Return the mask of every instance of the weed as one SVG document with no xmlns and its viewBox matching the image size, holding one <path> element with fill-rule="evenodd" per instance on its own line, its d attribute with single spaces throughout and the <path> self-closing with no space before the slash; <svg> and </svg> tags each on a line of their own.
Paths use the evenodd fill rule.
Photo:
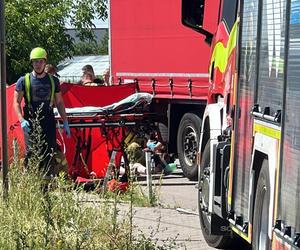
<svg viewBox="0 0 300 250">
<path fill-rule="evenodd" d="M 0 231 L 0 249 L 100 249 L 108 250 L 117 249 L 173 249 L 176 244 L 175 239 L 169 239 L 163 243 L 153 239 L 153 235 L 145 236 L 142 232 L 135 234 L 133 222 L 134 215 L 133 204 L 152 205 L 140 187 L 132 181 L 126 194 L 106 192 L 99 202 L 94 201 L 87 203 L 82 199 L 87 195 L 83 188 L 77 187 L 62 174 L 54 177 L 45 182 L 44 175 L 40 168 L 40 163 L 47 157 L 40 150 L 44 141 L 39 135 L 40 131 L 36 126 L 37 133 L 34 137 L 32 154 L 27 168 L 22 167 L 17 148 L 14 144 L 16 154 L 9 171 L 9 182 L 8 199 L 0 199 L 0 212 L 1 216 Z M 129 203 L 128 212 L 120 213 L 119 205 L 125 200 Z M 111 198 L 113 202 L 108 202 L 107 198 Z M 1 189 L 4 183 L 0 182 Z"/>
</svg>

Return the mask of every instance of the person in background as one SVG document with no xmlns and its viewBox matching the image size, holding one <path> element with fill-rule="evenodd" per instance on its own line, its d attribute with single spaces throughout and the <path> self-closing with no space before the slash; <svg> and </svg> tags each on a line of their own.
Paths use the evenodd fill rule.
<svg viewBox="0 0 300 250">
<path fill-rule="evenodd" d="M 45 71 L 47 73 L 57 77 L 61 77 L 57 74 L 57 69 L 54 65 L 50 64 L 46 64 L 44 72 Z"/>
<path fill-rule="evenodd" d="M 28 161 L 32 154 L 32 150 L 34 147 L 34 141 L 37 145 L 37 141 L 36 137 L 37 131 L 33 131 L 33 128 L 41 127 L 41 138 L 46 142 L 42 142 L 40 153 L 43 159 L 40 163 L 41 170 L 43 170 L 46 175 L 49 168 L 49 163 L 52 158 L 53 152 L 56 152 L 56 125 L 53 110 L 53 105 L 55 104 L 63 121 L 63 128 L 68 137 L 70 136 L 70 130 L 65 110 L 65 106 L 62 97 L 58 78 L 45 72 L 45 68 L 47 59 L 47 54 L 46 50 L 40 47 L 37 47 L 32 50 L 30 54 L 30 59 L 33 69 L 31 73 L 28 73 L 18 79 L 15 89 L 13 105 L 24 133 L 26 148 L 25 166 L 28 166 Z M 22 111 L 21 104 L 24 97 L 25 101 L 25 104 Z M 32 123 L 36 119 L 38 124 Z M 37 111 L 40 111 L 39 115 Z"/>
<path fill-rule="evenodd" d="M 104 85 L 109 86 L 110 84 L 110 71 L 108 67 L 103 73 L 102 77 L 104 82 Z"/>
<path fill-rule="evenodd" d="M 104 83 L 104 81 L 102 79 L 96 78 L 93 67 L 91 66 L 93 65 L 88 64 L 86 65 L 82 68 L 83 73 L 83 77 L 85 73 L 89 73 L 92 77 L 92 82 L 97 84 L 99 85 L 103 85 Z"/>
<path fill-rule="evenodd" d="M 170 160 L 168 154 L 166 153 L 166 149 L 164 145 L 161 141 L 161 139 L 159 133 L 155 130 L 154 130 L 150 132 L 149 137 L 149 138 L 146 144 L 147 148 L 151 150 L 152 154 L 152 158 L 155 166 L 154 167 L 154 173 L 160 173 L 158 172 L 164 171 L 164 173 L 167 173 L 166 168 Z"/>
<path fill-rule="evenodd" d="M 158 132 L 156 131 L 151 131 L 149 135 L 149 138 L 146 145 L 147 145 L 147 147 L 155 153 L 162 153 L 160 152 L 164 150 L 164 147 L 162 143 L 160 142 Z"/>
<path fill-rule="evenodd" d="M 82 77 L 81 78 L 81 84 L 84 86 L 98 86 L 103 84 L 103 83 L 101 84 L 94 82 L 95 78 L 94 80 L 93 74 L 87 71 L 85 72 L 84 72 Z"/>
</svg>

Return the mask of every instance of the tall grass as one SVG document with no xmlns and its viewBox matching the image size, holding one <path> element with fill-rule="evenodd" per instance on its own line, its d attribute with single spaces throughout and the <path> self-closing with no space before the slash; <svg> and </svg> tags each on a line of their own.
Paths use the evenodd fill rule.
<svg viewBox="0 0 300 250">
<path fill-rule="evenodd" d="M 111 194 L 109 202 L 103 199 L 86 203 L 83 198 L 87 194 L 81 188 L 77 188 L 62 175 L 53 178 L 50 182 L 45 184 L 39 169 L 30 168 L 25 170 L 18 165 L 13 164 L 10 168 L 9 177 L 9 188 L 7 200 L 0 199 L 0 212 L 1 216 L 0 231 L 0 249 L 109 249 L 172 249 L 170 248 L 161 248 L 157 241 L 152 241 L 151 237 L 146 236 L 141 231 L 137 236 L 134 232 L 135 227 L 132 222 L 134 217 L 133 209 L 134 197 L 133 195 L 126 212 L 120 213 L 118 206 L 121 201 L 122 195 L 117 193 Z M 45 185 L 49 187 L 45 192 Z M 125 195 L 130 197 L 130 192 Z"/>
<path fill-rule="evenodd" d="M 105 249 L 109 250 L 116 249 L 174 249 L 174 241 L 171 240 L 162 246 L 147 236 L 142 233 L 135 235 L 133 221 L 134 214 L 132 209 L 134 201 L 139 199 L 134 184 L 130 187 L 126 195 L 130 204 L 128 212 L 121 215 L 118 206 L 121 196 L 119 193 L 115 193 L 109 197 L 113 198 L 113 202 L 107 202 L 105 201 L 84 203 L 82 197 L 86 196 L 84 190 L 76 186 L 63 175 L 58 176 L 45 183 L 44 178 L 44 174 L 41 170 L 39 164 L 43 157 L 38 150 L 39 148 L 39 143 L 44 143 L 42 139 L 36 141 L 34 154 L 29 162 L 29 167 L 25 169 L 19 159 L 17 149 L 14 161 L 9 170 L 9 187 L 7 199 L 0 199 L 0 249 Z M 3 183 L 0 181 L 0 188 L 3 189 Z"/>
</svg>

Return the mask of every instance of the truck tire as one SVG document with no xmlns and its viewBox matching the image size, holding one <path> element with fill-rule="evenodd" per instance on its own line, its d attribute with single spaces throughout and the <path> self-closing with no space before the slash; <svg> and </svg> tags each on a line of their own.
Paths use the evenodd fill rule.
<svg viewBox="0 0 300 250">
<path fill-rule="evenodd" d="M 265 159 L 262 164 L 257 184 L 255 199 L 254 209 L 253 228 L 253 250 L 262 250 L 269 249 L 270 245 L 270 240 L 268 235 L 269 215 L 270 191 L 270 180 L 268 168 L 268 160 Z"/>
<path fill-rule="evenodd" d="M 196 160 L 196 155 L 198 151 L 199 145 L 202 120 L 196 113 L 186 113 L 182 118 L 179 125 L 177 136 L 177 149 L 179 161 L 184 174 L 188 179 L 193 180 L 197 180 L 198 174 L 198 168 Z"/>
<path fill-rule="evenodd" d="M 233 238 L 229 236 L 218 235 L 214 235 L 210 234 L 210 229 L 209 231 L 211 221 L 207 211 L 209 203 L 209 175 L 203 174 L 209 170 L 210 166 L 210 146 L 209 141 L 206 145 L 201 158 L 201 166 L 199 172 L 198 184 L 199 188 L 198 195 L 198 204 L 200 224 L 202 231 L 202 233 L 206 241 L 211 247 L 218 248 L 224 248 L 233 247 L 234 243 L 238 243 L 236 238 Z"/>
</svg>

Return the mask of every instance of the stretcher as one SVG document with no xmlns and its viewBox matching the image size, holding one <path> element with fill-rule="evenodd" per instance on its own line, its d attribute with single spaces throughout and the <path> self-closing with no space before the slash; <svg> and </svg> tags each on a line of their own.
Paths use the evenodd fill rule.
<svg viewBox="0 0 300 250">
<path fill-rule="evenodd" d="M 95 180 L 108 178 L 111 173 L 114 174 L 119 169 L 121 164 L 127 165 L 126 155 L 124 151 L 125 142 L 131 134 L 144 133 L 152 123 L 152 115 L 149 111 L 149 106 L 152 99 L 152 95 L 147 93 L 133 93 L 128 96 L 114 103 L 102 106 L 93 106 L 67 107 L 66 111 L 71 133 L 71 138 L 67 138 L 66 136 L 59 132 L 62 125 L 62 120 L 56 109 L 54 110 L 60 141 L 61 148 L 65 148 L 65 153 L 69 166 L 69 175 L 77 182 L 87 182 Z M 109 163 L 114 161 L 114 164 Z"/>
<path fill-rule="evenodd" d="M 126 161 L 126 156 L 123 151 L 127 139 L 133 134 L 143 133 L 152 123 L 152 115 L 148 110 L 152 97 L 151 95 L 139 93 L 136 83 L 110 86 L 95 86 L 89 87 L 68 83 L 62 83 L 60 86 L 67 113 L 72 135 L 71 138 L 66 138 L 63 132 L 61 136 L 57 128 L 57 138 L 62 152 L 65 147 L 65 154 L 68 164 L 69 175 L 76 180 L 81 178 L 87 180 L 105 177 L 110 160 L 113 160 L 115 167 L 119 167 L 122 162 Z M 7 128 L 8 140 L 8 145 L 18 145 L 15 147 L 10 146 L 8 151 L 10 163 L 17 153 L 22 159 L 25 153 L 25 148 L 23 134 L 20 124 L 13 108 L 13 97 L 15 85 L 7 87 L 6 91 L 8 103 L 7 104 L 8 124 Z M 61 126 L 62 122 L 58 112 L 56 118 L 59 129 Z"/>
</svg>

